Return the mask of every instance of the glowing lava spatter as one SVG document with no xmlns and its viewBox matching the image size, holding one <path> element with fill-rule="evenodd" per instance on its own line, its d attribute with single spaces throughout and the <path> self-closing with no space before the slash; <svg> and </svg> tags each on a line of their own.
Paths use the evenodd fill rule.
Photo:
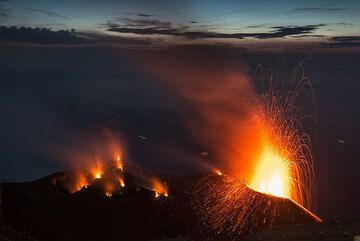
<svg viewBox="0 0 360 241">
<path fill-rule="evenodd" d="M 100 179 L 101 178 L 103 174 L 102 167 L 102 163 L 99 157 L 96 157 L 97 161 L 96 159 L 97 164 L 96 169 L 94 176 L 96 179 Z"/>
<path fill-rule="evenodd" d="M 224 174 L 218 169 L 216 168 L 215 167 L 214 171 L 216 174 L 220 176 Z"/>
<path fill-rule="evenodd" d="M 214 178 L 214 174 L 202 180 L 193 195 L 197 197 L 194 201 L 202 224 L 215 230 L 215 234 L 228 235 L 235 237 L 260 228 L 270 228 L 276 225 L 287 223 L 308 222 L 318 222 L 322 220 L 309 211 L 315 209 L 316 190 L 314 185 L 315 177 L 313 165 L 313 146 L 309 132 L 316 129 L 316 123 L 313 118 L 315 111 L 312 86 L 309 79 L 305 77 L 300 64 L 289 81 L 284 81 L 277 79 L 271 74 L 269 78 L 262 79 L 263 85 L 256 97 L 257 101 L 249 107 L 248 118 L 244 123 L 234 118 L 234 123 L 229 122 L 229 130 L 226 137 L 230 139 L 229 145 L 229 152 L 222 152 L 228 163 L 227 170 L 229 174 Z M 235 123 L 239 123 L 239 132 Z M 300 80 L 295 79 L 300 73 Z"/>
<path fill-rule="evenodd" d="M 259 158 L 256 170 L 252 180 L 249 184 L 251 188 L 257 191 L 269 194 L 276 196 L 285 197 L 291 198 L 291 190 L 290 188 L 291 176 L 288 164 L 288 160 L 282 157 L 275 151 L 269 146 L 265 146 L 263 151 Z"/>
<path fill-rule="evenodd" d="M 116 166 L 118 169 L 123 170 L 123 164 L 121 158 L 121 157 L 119 154 L 116 159 Z"/>
<path fill-rule="evenodd" d="M 123 178 L 121 176 L 120 178 L 119 176 L 118 181 L 121 187 L 125 187 L 125 183 Z"/>
<path fill-rule="evenodd" d="M 153 191 L 155 192 L 155 197 L 157 198 L 161 196 L 162 194 L 164 197 L 168 197 L 168 187 L 166 183 L 161 181 L 161 180 L 156 177 L 152 177 L 151 179 Z"/>
<path fill-rule="evenodd" d="M 268 83 L 263 86 L 265 93 L 259 95 L 259 104 L 254 110 L 254 115 L 256 120 L 255 125 L 260 137 L 257 145 L 259 146 L 257 158 L 253 159 L 255 164 L 251 176 L 248 180 L 249 186 L 254 190 L 277 196 L 290 198 L 302 206 L 309 209 L 314 208 L 314 203 L 316 192 L 314 188 L 315 176 L 313 166 L 313 158 L 312 143 L 309 133 L 309 127 L 316 125 L 313 118 L 315 111 L 313 91 L 309 78 L 303 76 L 297 82 L 294 78 L 287 82 L 270 79 Z M 294 77 L 297 73 L 298 67 L 294 73 Z"/>
</svg>

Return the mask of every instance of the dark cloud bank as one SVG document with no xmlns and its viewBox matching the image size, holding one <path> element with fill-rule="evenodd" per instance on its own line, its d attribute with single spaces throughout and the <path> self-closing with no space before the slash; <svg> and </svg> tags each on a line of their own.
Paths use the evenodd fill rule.
<svg viewBox="0 0 360 241">
<path fill-rule="evenodd" d="M 191 39 L 212 38 L 216 39 L 220 38 L 225 39 L 241 39 L 248 38 L 267 39 L 306 34 L 310 34 L 319 28 L 325 26 L 325 24 L 298 26 L 278 26 L 272 27 L 270 32 L 246 33 L 228 33 L 212 32 L 204 30 L 205 31 L 191 31 L 188 26 L 176 26 L 170 22 L 166 22 L 154 19 L 138 19 L 120 18 L 121 23 L 110 21 L 105 25 L 107 27 L 107 31 L 121 33 L 129 33 L 141 35 L 155 35 L 155 34 L 189 38 Z"/>
<path fill-rule="evenodd" d="M 42 44 L 59 44 L 76 45 L 89 44 L 93 45 L 102 44 L 109 44 L 123 46 L 151 46 L 154 42 L 153 37 L 159 35 L 164 39 L 167 37 L 177 37 L 191 40 L 200 39 L 245 39 L 250 38 L 268 40 L 286 37 L 299 38 L 310 37 L 322 37 L 313 33 L 318 29 L 327 25 L 323 24 L 298 26 L 273 26 L 269 32 L 241 33 L 224 33 L 205 31 L 193 31 L 187 26 L 175 26 L 173 23 L 154 19 L 137 19 L 139 20 L 121 19 L 127 23 L 123 24 L 116 23 L 109 21 L 105 26 L 107 31 L 125 34 L 135 34 L 139 36 L 135 37 L 117 36 L 96 32 L 76 32 L 74 29 L 70 30 L 61 30 L 55 31 L 50 28 L 38 28 L 7 26 L 0 26 L 0 43 L 19 43 Z M 360 36 L 339 36 L 330 38 L 330 47 L 335 48 L 356 47 L 360 47 Z M 227 44 L 220 44 L 223 46 Z"/>
<path fill-rule="evenodd" d="M 332 12 L 343 11 L 347 9 L 345 8 L 334 8 L 318 7 L 305 7 L 301 8 L 296 8 L 290 11 L 290 13 L 295 13 L 312 12 Z"/>
<path fill-rule="evenodd" d="M 0 43 L 19 43 L 42 44 L 66 44 L 71 45 L 94 44 L 103 44 L 134 45 L 148 45 L 151 43 L 145 39 L 138 39 L 121 37 L 92 33 L 76 33 L 74 29 L 70 30 L 64 30 L 54 31 L 49 28 L 41 28 L 19 27 L 12 26 L 10 27 L 4 26 L 0 26 Z"/>
</svg>

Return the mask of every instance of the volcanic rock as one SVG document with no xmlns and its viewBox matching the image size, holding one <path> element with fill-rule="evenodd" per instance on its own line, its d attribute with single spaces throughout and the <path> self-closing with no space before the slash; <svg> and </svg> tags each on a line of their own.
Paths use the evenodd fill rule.
<svg viewBox="0 0 360 241">
<path fill-rule="evenodd" d="M 204 177 L 204 175 L 182 176 L 162 176 L 161 179 L 166 180 L 169 186 L 169 197 L 162 196 L 155 198 L 154 191 L 137 186 L 135 182 L 127 182 L 124 188 L 108 197 L 97 188 L 90 186 L 73 193 L 66 192 L 62 184 L 66 179 L 67 173 L 57 173 L 34 181 L 22 183 L 1 183 L 1 190 L 2 201 L 1 205 L 3 221 L 7 225 L 16 230 L 25 230 L 40 241 L 105 240 L 143 240 L 168 239 L 181 236 L 196 240 L 233 240 L 237 236 L 232 234 L 214 235 L 218 231 L 209 226 L 198 225 L 203 220 L 197 211 L 199 207 L 195 206 L 194 200 L 200 198 L 196 193 L 199 185 L 205 180 L 222 183 L 226 178 L 222 176 L 212 175 Z M 281 207 L 274 220 L 271 227 L 284 224 L 314 222 L 318 221 L 311 214 L 295 203 L 288 199 L 266 196 L 259 205 L 272 203 Z M 269 227 L 265 221 L 264 225 L 257 226 L 252 229 L 245 228 L 241 234 L 241 238 L 250 232 Z M 267 215 L 259 210 L 254 214 L 254 218 L 260 219 Z M 125 180 L 131 180 L 131 176 L 125 173 Z M 264 194 L 256 193 L 256 197 Z"/>
</svg>

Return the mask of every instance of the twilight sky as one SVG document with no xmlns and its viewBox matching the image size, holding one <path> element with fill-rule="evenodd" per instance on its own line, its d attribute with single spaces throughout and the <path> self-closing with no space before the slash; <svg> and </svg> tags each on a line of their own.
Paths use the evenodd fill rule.
<svg viewBox="0 0 360 241">
<path fill-rule="evenodd" d="M 75 29 L 78 38 L 105 43 L 125 45 L 151 45 L 155 46 L 179 44 L 224 44 L 245 47 L 243 48 L 258 46 L 260 42 L 262 47 L 281 43 L 295 44 L 298 48 L 307 43 L 314 44 L 321 36 L 325 36 L 334 47 L 358 47 L 360 42 L 360 1 L 353 0 L 336 1 L 332 0 L 270 1 L 265 0 L 245 1 L 226 0 L 222 1 L 209 0 L 195 1 L 185 0 L 163 1 L 97 0 L 0 0 L 0 25 L 5 26 L 45 27 L 54 30 L 64 30 Z M 8 36 L 3 29 L 0 38 L 0 42 L 16 42 L 20 41 L 18 37 Z M 23 41 L 29 41 L 29 37 Z"/>
<path fill-rule="evenodd" d="M 352 215 L 359 206 L 359 178 L 360 171 L 358 145 L 360 110 L 359 106 L 360 74 L 360 0 L 217 0 L 0 0 L 0 134 L 0 180 L 7 179 L 19 181 L 35 179 L 57 171 L 69 169 L 76 160 L 73 153 L 92 152 L 92 138 L 97 126 L 115 115 L 125 131 L 130 157 L 138 163 L 157 172 L 165 173 L 170 170 L 185 172 L 194 168 L 193 163 L 199 163 L 199 152 L 206 149 L 196 143 L 184 124 L 184 116 L 180 110 L 191 107 L 178 93 L 175 85 L 170 89 L 154 75 L 149 75 L 143 57 L 149 55 L 149 63 L 159 59 L 159 53 L 182 56 L 187 65 L 193 53 L 220 64 L 208 69 L 237 68 L 238 61 L 246 63 L 253 71 L 260 64 L 270 71 L 282 71 L 292 76 L 293 67 L 309 56 L 313 56 L 314 64 L 309 64 L 309 77 L 313 77 L 318 106 L 318 118 L 322 133 L 326 154 L 322 155 L 322 148 L 316 150 L 321 158 L 315 158 L 321 208 L 319 213 L 333 216 L 341 214 Z M 222 76 L 217 79 L 221 85 L 224 81 Z M 312 54 L 313 49 L 324 50 Z M 193 62 L 201 67 L 202 61 Z M 158 62 L 158 70 L 163 66 Z M 181 74 L 174 74 L 178 79 Z"/>
</svg>

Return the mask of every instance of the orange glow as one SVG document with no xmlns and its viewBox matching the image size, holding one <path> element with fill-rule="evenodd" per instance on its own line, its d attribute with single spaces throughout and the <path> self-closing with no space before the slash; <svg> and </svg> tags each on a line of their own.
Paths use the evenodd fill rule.
<svg viewBox="0 0 360 241">
<path fill-rule="evenodd" d="M 155 198 L 159 198 L 162 194 L 164 197 L 168 197 L 168 193 L 166 190 L 164 193 L 160 193 L 156 191 L 155 192 Z"/>
<path fill-rule="evenodd" d="M 80 173 L 77 173 L 76 176 L 76 180 L 74 184 L 70 189 L 69 187 L 69 191 L 73 193 L 74 192 L 81 190 L 83 188 L 87 188 L 87 187 L 90 183 L 89 181 L 84 174 Z"/>
<path fill-rule="evenodd" d="M 103 173 L 103 167 L 102 162 L 99 156 L 97 156 L 96 159 L 96 168 L 92 169 L 92 172 L 95 179 L 100 179 L 102 177 Z"/>
<path fill-rule="evenodd" d="M 248 137 L 249 148 L 252 148 L 252 154 L 248 160 L 249 165 L 247 171 L 248 175 L 244 179 L 248 181 L 250 187 L 256 191 L 276 196 L 288 198 L 307 208 L 311 208 L 312 203 L 313 183 L 314 172 L 313 171 L 313 162 L 311 152 L 311 141 L 309 136 L 304 131 L 303 127 L 299 121 L 300 118 L 290 110 L 284 110 L 280 105 L 279 108 L 273 98 L 270 107 L 262 107 L 254 119 L 254 124 L 251 132 L 253 136 Z"/>
<path fill-rule="evenodd" d="M 123 170 L 123 164 L 121 160 L 121 156 L 119 154 L 116 159 L 116 165 L 117 169 Z"/>
<path fill-rule="evenodd" d="M 153 189 L 155 192 L 155 197 L 157 198 L 162 195 L 166 197 L 168 197 L 168 188 L 165 183 L 164 183 L 158 179 L 154 177 L 152 181 L 153 183 Z"/>
<path fill-rule="evenodd" d="M 110 182 L 106 182 L 104 186 L 103 186 L 105 193 L 106 196 L 110 197 L 114 194 L 113 193 L 116 189 L 116 187 L 114 183 Z"/>
<path fill-rule="evenodd" d="M 223 174 L 220 170 L 215 168 L 215 170 L 214 170 L 217 175 L 222 176 Z"/>
<path fill-rule="evenodd" d="M 288 160 L 282 157 L 273 149 L 269 146 L 265 146 L 263 151 L 259 158 L 257 167 L 250 183 L 250 187 L 257 191 L 269 194 L 276 196 L 285 197 L 291 198 L 291 190 L 290 185 L 291 181 L 291 177 L 288 165 Z"/>
<path fill-rule="evenodd" d="M 125 187 L 125 183 L 123 178 L 122 177 L 118 177 L 118 183 L 119 183 L 121 187 Z"/>
<path fill-rule="evenodd" d="M 102 173 L 101 172 L 97 172 L 95 175 L 96 180 L 97 179 L 100 179 L 102 175 Z"/>
</svg>

